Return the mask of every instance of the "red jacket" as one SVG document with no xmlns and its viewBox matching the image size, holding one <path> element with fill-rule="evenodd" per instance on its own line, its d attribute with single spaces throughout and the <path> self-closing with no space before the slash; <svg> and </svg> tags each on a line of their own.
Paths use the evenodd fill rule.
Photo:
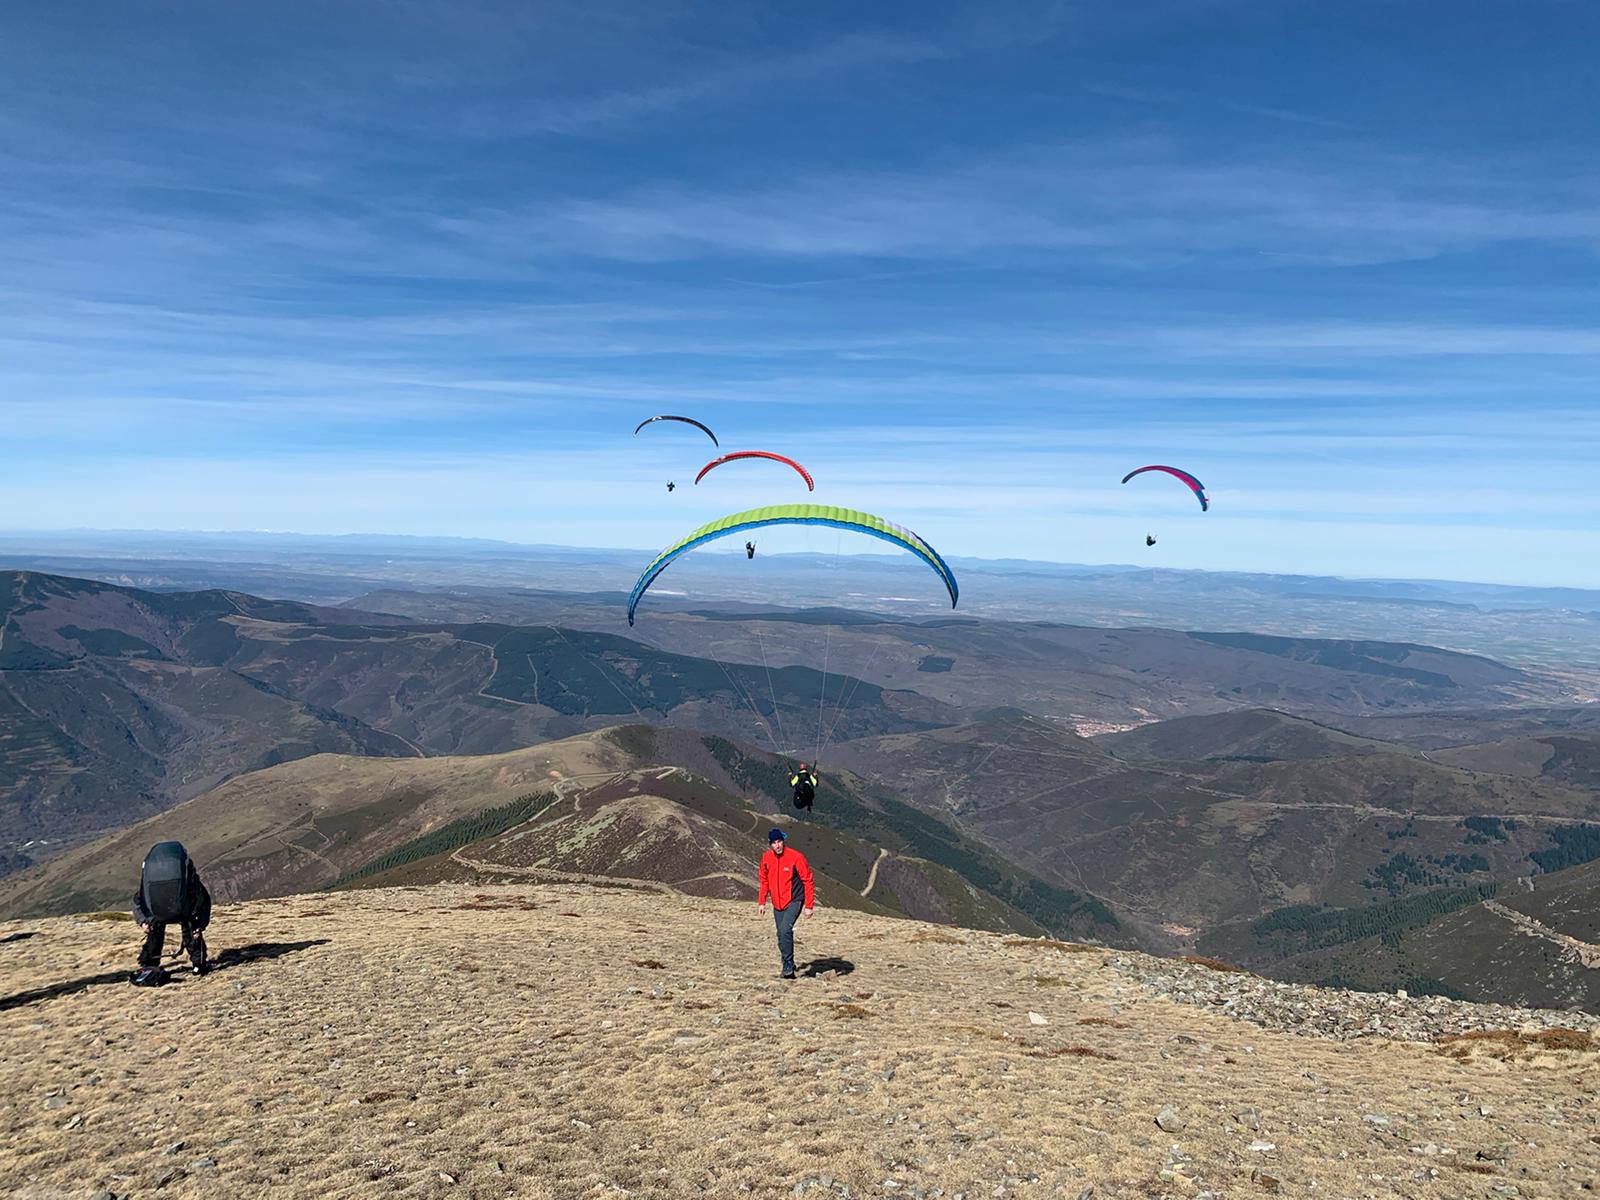
<svg viewBox="0 0 1600 1200">
<path fill-rule="evenodd" d="M 760 861 L 758 876 L 758 905 L 764 903 L 770 893 L 775 908 L 786 908 L 793 900 L 793 881 L 797 876 L 804 887 L 804 908 L 812 909 L 814 899 L 813 874 L 805 857 L 797 850 L 786 847 L 781 857 L 769 848 Z"/>
</svg>

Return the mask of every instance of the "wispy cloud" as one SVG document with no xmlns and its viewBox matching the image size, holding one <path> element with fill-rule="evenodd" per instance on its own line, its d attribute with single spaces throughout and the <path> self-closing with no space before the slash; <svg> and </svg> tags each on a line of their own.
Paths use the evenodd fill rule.
<svg viewBox="0 0 1600 1200">
<path fill-rule="evenodd" d="M 1200 92 L 1168 91 L 1108 83 L 1090 83 L 1084 85 L 1084 90 L 1094 95 L 1146 105 L 1183 109 L 1188 116 L 1196 105 L 1214 107 L 1222 110 L 1323 129 L 1343 131 L 1358 131 L 1360 127 L 1353 123 L 1316 114 L 1295 111 L 1291 109 L 1237 100 Z"/>
</svg>

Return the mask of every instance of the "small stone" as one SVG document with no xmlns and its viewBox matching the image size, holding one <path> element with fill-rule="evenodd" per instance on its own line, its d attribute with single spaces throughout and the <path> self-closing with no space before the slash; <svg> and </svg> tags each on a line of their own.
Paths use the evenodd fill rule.
<svg viewBox="0 0 1600 1200">
<path fill-rule="evenodd" d="M 213 1168 L 217 1165 L 215 1159 L 208 1156 L 193 1160 L 189 1164 L 189 1169 L 192 1170 Z"/>
<path fill-rule="evenodd" d="M 80 1114 L 72 1117 L 62 1128 L 65 1130 L 71 1130 L 76 1128 L 83 1122 L 83 1116 Z"/>
<path fill-rule="evenodd" d="M 164 1173 L 158 1180 L 155 1186 L 158 1190 L 163 1188 L 186 1174 L 184 1168 L 180 1167 L 173 1167 Z"/>
<path fill-rule="evenodd" d="M 89 1200 L 118 1200 L 114 1193 L 107 1189 L 101 1189 L 90 1195 Z"/>
<path fill-rule="evenodd" d="M 891 1066 L 887 1068 L 880 1074 L 880 1078 L 886 1082 L 893 1080 L 896 1073 L 895 1068 Z"/>
<path fill-rule="evenodd" d="M 1260 1128 L 1260 1117 L 1258 1111 L 1253 1108 L 1243 1108 L 1234 1113 L 1235 1120 L 1249 1130 L 1257 1132 Z"/>
<path fill-rule="evenodd" d="M 67 1100 L 61 1096 L 52 1096 L 45 1101 L 45 1108 L 48 1110 L 56 1110 L 65 1108 L 67 1104 Z"/>
<path fill-rule="evenodd" d="M 1036 1026 L 1044 1026 L 1049 1024 L 1048 1019 L 1042 1015 L 1035 1012 L 1027 1012 L 1027 1017 L 1030 1024 Z"/>
<path fill-rule="evenodd" d="M 186 1142 L 182 1141 L 178 1141 L 167 1146 L 163 1152 L 166 1155 L 173 1155 L 186 1148 Z"/>
<path fill-rule="evenodd" d="M 592 1130 L 593 1126 L 589 1123 L 577 1118 L 572 1118 L 569 1123 L 573 1126 L 585 1131 Z"/>
<path fill-rule="evenodd" d="M 1251 1177 L 1253 1182 L 1266 1191 L 1273 1194 L 1281 1193 L 1281 1181 L 1278 1177 L 1261 1171 L 1257 1169 L 1252 1171 Z"/>
<path fill-rule="evenodd" d="M 1389 1123 L 1389 1117 L 1379 1114 L 1365 1114 L 1362 1118 L 1363 1122 L 1380 1127 L 1386 1127 Z"/>
<path fill-rule="evenodd" d="M 1095 1200 L 1095 1190 L 1092 1185 L 1082 1189 L 1077 1195 L 1075 1200 Z"/>
<path fill-rule="evenodd" d="M 1265 1153 L 1274 1151 L 1276 1148 L 1274 1143 L 1258 1140 L 1252 1142 L 1248 1148 L 1251 1152 Z"/>
<path fill-rule="evenodd" d="M 1155 1122 L 1164 1132 L 1179 1132 L 1185 1128 L 1187 1121 L 1176 1108 L 1171 1105 L 1166 1105 L 1158 1113 L 1155 1118 Z"/>
</svg>

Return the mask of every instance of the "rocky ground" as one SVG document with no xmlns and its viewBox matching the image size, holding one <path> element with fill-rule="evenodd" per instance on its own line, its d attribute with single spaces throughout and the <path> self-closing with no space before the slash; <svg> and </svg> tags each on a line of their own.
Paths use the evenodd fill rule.
<svg viewBox="0 0 1600 1200">
<path fill-rule="evenodd" d="M 1570 1198 L 1600 1190 L 1596 1018 L 1290 987 L 1198 964 L 833 911 L 800 924 L 805 979 L 778 981 L 770 923 L 746 904 L 572 885 L 480 888 L 446 886 L 299 897 L 219 908 L 210 935 L 220 970 L 153 990 L 125 985 L 138 938 L 126 921 L 73 918 L 0 924 L 0 1190 L 22 1197 L 643 1197 L 1089 1197 Z"/>
</svg>

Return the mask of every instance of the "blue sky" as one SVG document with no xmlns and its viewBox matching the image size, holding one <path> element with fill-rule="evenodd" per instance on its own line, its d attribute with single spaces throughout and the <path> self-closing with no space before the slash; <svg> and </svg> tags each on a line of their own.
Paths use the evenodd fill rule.
<svg viewBox="0 0 1600 1200">
<path fill-rule="evenodd" d="M 741 463 L 689 488 L 709 443 L 691 430 L 630 429 L 654 412 L 690 412 L 717 428 L 725 446 L 790 452 L 818 476 L 818 499 L 873 510 L 915 528 L 947 554 L 1600 586 L 1600 302 L 1600 112 L 1593 86 L 1600 8 L 1584 3 L 1054 3 L 977 6 L 286 2 L 11 5 L 0 19 L 0 528 L 119 527 L 421 533 L 653 549 L 714 514 L 800 495 L 783 468 Z M 1143 462 L 1178 462 L 1205 480 L 1215 503 L 1205 518 L 1172 480 L 1118 478 Z"/>
</svg>

